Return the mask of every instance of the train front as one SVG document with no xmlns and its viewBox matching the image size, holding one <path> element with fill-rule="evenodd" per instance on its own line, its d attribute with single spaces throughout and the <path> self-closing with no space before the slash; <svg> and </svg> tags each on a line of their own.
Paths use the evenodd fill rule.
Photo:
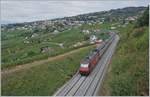
<svg viewBox="0 0 150 97">
<path fill-rule="evenodd" d="M 89 65 L 89 61 L 87 60 L 82 61 L 80 62 L 80 66 L 79 73 L 82 75 L 89 75 L 90 71 Z"/>
</svg>

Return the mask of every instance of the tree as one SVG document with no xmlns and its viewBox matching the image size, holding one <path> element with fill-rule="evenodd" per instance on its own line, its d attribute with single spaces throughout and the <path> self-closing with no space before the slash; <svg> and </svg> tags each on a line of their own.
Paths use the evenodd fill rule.
<svg viewBox="0 0 150 97">
<path fill-rule="evenodd" d="M 142 16 L 138 18 L 137 22 L 135 26 L 136 27 L 148 26 L 149 24 L 149 5 L 146 10 L 144 12 Z"/>
</svg>

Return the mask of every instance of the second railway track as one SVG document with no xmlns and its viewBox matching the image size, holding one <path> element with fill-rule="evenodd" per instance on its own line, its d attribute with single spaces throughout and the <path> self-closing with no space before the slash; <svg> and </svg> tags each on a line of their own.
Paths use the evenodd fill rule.
<svg viewBox="0 0 150 97">
<path fill-rule="evenodd" d="M 101 84 L 104 76 L 107 70 L 108 64 L 109 63 L 114 52 L 117 44 L 119 40 L 119 36 L 117 35 L 115 35 L 114 39 L 107 49 L 106 50 L 102 56 L 100 60 L 93 71 L 87 76 L 81 76 L 78 72 L 63 86 L 53 95 L 57 96 L 95 96 L 97 95 Z"/>
</svg>

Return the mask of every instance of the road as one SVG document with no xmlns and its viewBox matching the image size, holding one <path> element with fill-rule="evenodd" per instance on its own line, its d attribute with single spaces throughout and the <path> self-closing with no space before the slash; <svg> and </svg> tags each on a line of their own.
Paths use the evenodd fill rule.
<svg viewBox="0 0 150 97">
<path fill-rule="evenodd" d="M 97 96 L 101 85 L 104 77 L 106 73 L 108 66 L 109 63 L 111 59 L 116 47 L 119 40 L 119 36 L 117 35 L 115 35 L 114 39 L 111 44 L 110 44 L 108 48 L 102 56 L 100 60 L 93 71 L 91 72 L 89 76 L 85 77 L 87 76 L 81 76 L 78 72 L 64 85 L 59 89 L 58 90 L 54 95 L 55 96 Z"/>
</svg>

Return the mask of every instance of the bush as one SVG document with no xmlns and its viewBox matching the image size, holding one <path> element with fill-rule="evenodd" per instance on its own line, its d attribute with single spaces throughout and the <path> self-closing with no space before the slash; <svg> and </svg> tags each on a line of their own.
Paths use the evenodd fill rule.
<svg viewBox="0 0 150 97">
<path fill-rule="evenodd" d="M 34 51 L 29 51 L 28 54 L 28 56 L 32 56 L 36 54 Z"/>
<path fill-rule="evenodd" d="M 135 26 L 136 28 L 146 26 L 150 25 L 149 24 L 149 5 L 141 17 L 139 17 L 137 21 Z"/>
<path fill-rule="evenodd" d="M 138 28 L 134 29 L 132 33 L 130 34 L 134 37 L 138 37 L 141 36 L 144 32 L 145 29 L 142 27 L 140 28 Z"/>
<path fill-rule="evenodd" d="M 109 71 L 108 76 L 106 81 L 104 81 L 104 88 L 106 91 L 106 93 L 110 93 L 107 95 L 124 96 L 128 96 L 133 95 L 131 96 L 140 95 L 149 95 L 149 89 L 148 84 L 149 80 L 148 73 L 149 75 L 148 64 L 148 56 L 149 38 L 148 27 L 131 28 L 127 27 L 131 25 L 128 25 L 126 28 L 120 29 L 120 33 L 121 37 L 120 36 L 120 41 L 117 47 L 116 52 L 112 60 L 111 67 L 111 71 Z"/>
</svg>

